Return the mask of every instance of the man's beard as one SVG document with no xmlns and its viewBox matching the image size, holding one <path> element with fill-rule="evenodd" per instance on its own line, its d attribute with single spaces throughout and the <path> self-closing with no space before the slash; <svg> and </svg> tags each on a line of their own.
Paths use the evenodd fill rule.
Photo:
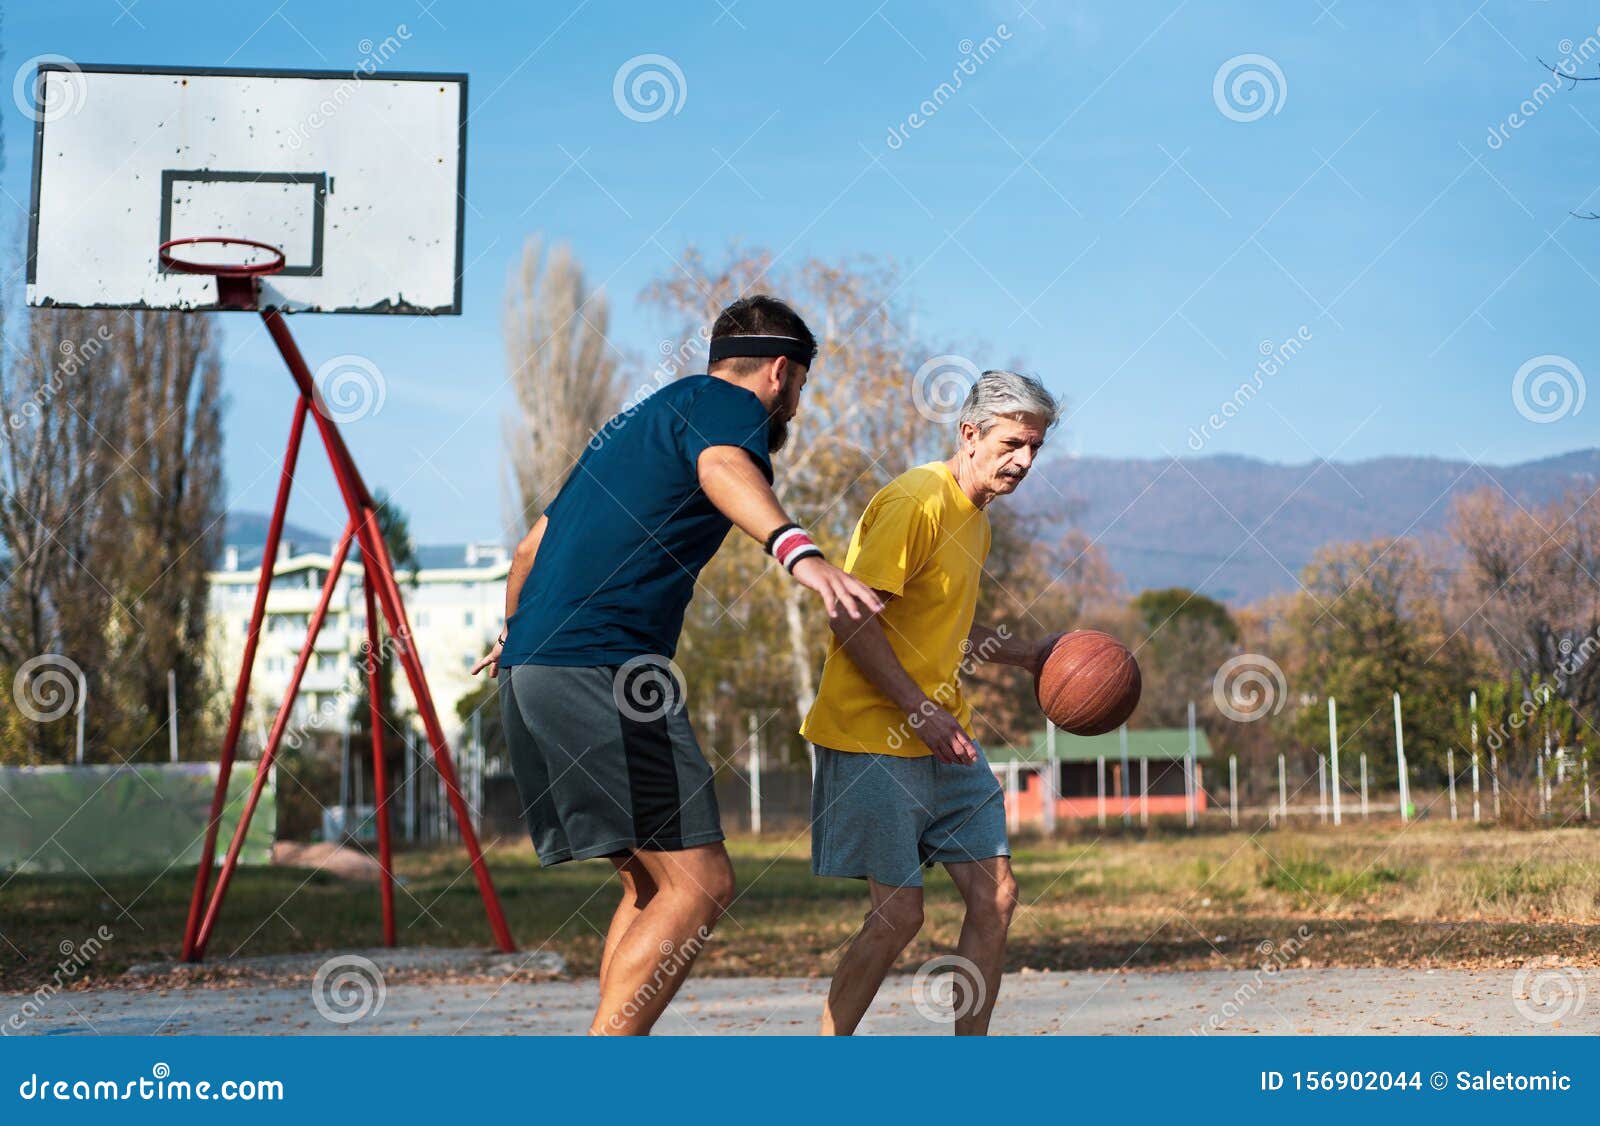
<svg viewBox="0 0 1600 1126">
<path fill-rule="evenodd" d="M 782 415 L 783 409 L 781 405 L 769 414 L 768 425 L 768 445 L 769 453 L 775 453 L 782 449 L 786 443 L 789 436 L 789 420 Z"/>
</svg>

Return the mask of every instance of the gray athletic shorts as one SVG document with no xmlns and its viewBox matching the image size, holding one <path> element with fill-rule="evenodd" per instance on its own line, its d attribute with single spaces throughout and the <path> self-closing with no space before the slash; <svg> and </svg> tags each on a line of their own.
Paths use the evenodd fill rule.
<svg viewBox="0 0 1600 1126">
<path fill-rule="evenodd" d="M 525 820 L 541 865 L 619 854 L 631 850 L 674 851 L 724 840 L 711 769 L 698 746 L 681 693 L 665 676 L 655 681 L 668 695 L 635 694 L 617 686 L 618 668 L 517 665 L 499 670 L 502 722 Z"/>
<path fill-rule="evenodd" d="M 843 752 L 818 746 L 812 793 L 812 870 L 815 875 L 868 878 L 890 886 L 921 886 L 921 866 L 1010 856 L 1003 792 L 980 749 L 978 763 L 971 765 L 945 764 L 930 756 L 912 758 L 857 752 Z"/>
</svg>

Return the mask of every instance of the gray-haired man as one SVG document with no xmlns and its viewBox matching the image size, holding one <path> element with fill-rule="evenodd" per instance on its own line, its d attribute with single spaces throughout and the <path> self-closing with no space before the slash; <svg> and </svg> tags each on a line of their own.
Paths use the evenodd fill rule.
<svg viewBox="0 0 1600 1126">
<path fill-rule="evenodd" d="M 852 1034 L 894 962 L 922 925 L 922 865 L 945 864 L 967 907 L 959 945 L 956 1034 L 986 1034 L 1000 980 L 1006 936 L 1016 898 L 1001 790 L 971 732 L 971 709 L 962 696 L 959 676 L 963 657 L 1037 669 L 1055 639 L 1026 642 L 973 621 L 990 535 L 986 506 L 996 497 L 1012 493 L 1026 476 L 1059 412 L 1055 400 L 1036 380 L 1012 372 L 988 371 L 974 383 L 958 419 L 958 448 L 950 459 L 913 468 L 886 485 L 869 503 L 852 536 L 844 569 L 877 592 L 885 608 L 861 621 L 836 616 L 819 691 L 801 732 L 818 748 L 813 793 L 813 872 L 866 879 L 872 908 L 835 972 L 822 1024 L 824 1034 Z"/>
</svg>

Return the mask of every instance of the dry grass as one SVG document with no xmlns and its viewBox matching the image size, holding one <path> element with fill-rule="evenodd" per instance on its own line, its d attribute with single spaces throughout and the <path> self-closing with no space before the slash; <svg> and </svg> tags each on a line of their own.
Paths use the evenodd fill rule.
<svg viewBox="0 0 1600 1126">
<path fill-rule="evenodd" d="M 1051 841 L 1019 837 L 1014 861 L 1024 904 L 1013 926 L 1010 968 L 1194 968 L 1259 965 L 1266 941 L 1301 965 L 1514 965 L 1544 953 L 1593 964 L 1592 942 L 1600 930 L 1600 833 L 1584 829 L 1518 831 L 1423 822 L 1407 828 L 1394 824 L 1197 834 L 1158 829 L 1147 835 L 1079 835 Z M 0 988 L 33 988 L 56 968 L 61 941 L 81 942 L 103 923 L 114 935 L 90 971 L 103 981 L 132 963 L 175 958 L 193 873 L 175 872 L 155 881 L 13 877 L 0 893 Z M 851 881 L 816 879 L 809 874 L 809 844 L 803 836 L 732 841 L 741 892 L 732 912 L 703 956 L 702 973 L 826 975 L 866 909 L 864 888 Z M 375 945 L 380 932 L 377 888 L 299 869 L 243 870 L 233 884 L 212 957 Z M 594 862 L 538 871 L 527 845 L 509 842 L 491 850 L 491 864 L 514 932 L 525 947 L 560 951 L 576 974 L 593 973 L 615 893 L 608 866 Z M 459 850 L 400 855 L 400 941 L 407 945 L 482 945 L 488 937 L 476 891 Z M 908 959 L 950 949 L 959 931 L 961 907 L 948 878 L 939 871 L 928 875 L 926 926 Z"/>
</svg>

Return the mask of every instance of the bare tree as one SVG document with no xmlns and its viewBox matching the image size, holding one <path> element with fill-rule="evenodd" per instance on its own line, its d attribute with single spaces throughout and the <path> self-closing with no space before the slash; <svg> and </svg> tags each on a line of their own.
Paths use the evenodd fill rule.
<svg viewBox="0 0 1600 1126">
<path fill-rule="evenodd" d="M 126 389 L 112 354 L 115 316 L 102 312 L 63 310 L 28 316 L 22 337 L 26 345 L 7 363 L 0 363 L 0 419 L 5 431 L 0 450 L 0 665 L 8 688 L 19 667 L 36 660 L 58 670 L 78 668 L 90 677 L 106 667 L 104 626 L 116 595 L 100 576 L 108 571 L 97 554 L 124 431 Z M 28 758 L 59 758 L 70 742 L 69 724 L 33 722 L 24 729 Z"/>
<path fill-rule="evenodd" d="M 556 245 L 546 254 L 538 236 L 527 240 L 520 262 L 508 285 L 503 327 L 508 367 L 517 406 L 505 424 L 505 443 L 512 469 L 507 518 L 512 539 L 519 538 L 551 502 L 590 438 L 619 408 L 617 370 L 621 354 L 608 342 L 609 304 L 604 292 L 588 292 L 582 269 L 565 245 Z"/>
<path fill-rule="evenodd" d="M 122 737 L 138 746 L 165 723 L 168 670 L 174 673 L 180 702 L 180 746 L 193 746 L 200 736 L 198 703 L 209 695 L 204 657 L 209 572 L 220 550 L 224 523 L 221 414 L 221 363 L 211 317 L 140 311 L 121 320 L 115 351 L 127 395 L 120 464 L 116 467 L 98 555 L 109 562 L 107 585 L 115 592 L 109 624 L 113 656 L 128 726 Z"/>
<path fill-rule="evenodd" d="M 186 724 L 182 744 L 193 745 L 209 687 L 204 681 L 208 574 L 220 535 L 222 509 L 220 364 L 208 318 L 148 312 L 41 310 L 27 316 L 27 351 L 0 371 L 0 407 L 7 432 L 0 448 L 0 546 L 6 580 L 0 591 L 0 665 L 7 676 L 35 657 L 54 670 L 81 670 L 90 695 L 86 718 L 91 744 L 107 744 L 127 758 L 149 743 L 166 721 L 167 670 L 175 671 Z M 37 722 L 24 734 L 33 758 L 62 758 L 72 743 L 72 723 Z"/>
<path fill-rule="evenodd" d="M 1507 675 L 1517 674 L 1526 682 L 1549 683 L 1581 715 L 1593 724 L 1600 697 L 1600 595 L 1600 514 L 1581 489 L 1542 508 L 1526 509 L 1497 490 L 1481 489 L 1456 500 L 1449 531 L 1465 557 L 1457 585 L 1458 611 L 1464 627 L 1489 645 Z"/>
</svg>

